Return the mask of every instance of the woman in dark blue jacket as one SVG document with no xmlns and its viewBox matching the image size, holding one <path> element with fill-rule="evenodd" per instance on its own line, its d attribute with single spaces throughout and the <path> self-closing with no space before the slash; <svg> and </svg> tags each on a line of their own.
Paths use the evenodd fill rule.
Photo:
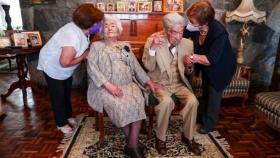
<svg viewBox="0 0 280 158">
<path fill-rule="evenodd" d="M 223 91 L 230 82 L 235 72 L 236 66 L 235 55 L 232 50 L 226 29 L 224 27 L 221 23 L 214 19 L 215 13 L 214 9 L 208 1 L 204 1 L 194 3 L 188 10 L 187 14 L 189 21 L 189 23 L 185 29 L 183 37 L 192 39 L 194 43 L 194 54 L 186 57 L 185 61 L 185 65 L 188 66 L 195 64 L 195 71 L 202 71 L 202 85 L 203 93 L 199 108 L 198 119 L 202 122 L 202 127 L 199 131 L 200 133 L 205 134 L 213 130 L 215 125 L 218 120 L 219 112 L 222 96 Z"/>
</svg>

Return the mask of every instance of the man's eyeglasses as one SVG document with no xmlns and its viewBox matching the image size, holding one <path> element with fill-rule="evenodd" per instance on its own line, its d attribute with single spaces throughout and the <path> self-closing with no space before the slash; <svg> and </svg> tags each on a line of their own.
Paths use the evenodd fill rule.
<svg viewBox="0 0 280 158">
<path fill-rule="evenodd" d="M 181 31 L 176 31 L 171 29 L 169 30 L 171 34 L 176 35 L 182 36 L 183 34 L 183 30 Z"/>
</svg>

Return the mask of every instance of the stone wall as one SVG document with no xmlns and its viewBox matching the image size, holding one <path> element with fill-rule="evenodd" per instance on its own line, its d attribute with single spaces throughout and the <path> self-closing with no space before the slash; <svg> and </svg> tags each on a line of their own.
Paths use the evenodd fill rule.
<svg viewBox="0 0 280 158">
<path fill-rule="evenodd" d="M 273 70 L 280 31 L 280 0 L 254 0 L 255 6 L 260 10 L 266 11 L 267 15 L 267 22 L 264 24 L 258 24 L 250 23 L 250 36 L 247 38 L 245 50 L 245 64 L 250 66 L 253 68 L 252 83 L 253 86 L 264 86 L 266 87 L 270 85 Z M 56 0 L 56 4 L 48 5 L 22 6 L 24 29 L 31 30 L 38 30 L 42 32 L 43 40 L 47 41 L 51 36 L 55 32 L 62 26 L 71 20 L 71 15 L 73 11 L 80 3 L 89 2 L 95 3 L 97 0 Z M 237 50 L 239 38 L 239 30 L 243 23 L 236 22 L 224 23 L 224 15 L 227 10 L 233 10 L 240 4 L 241 0 L 210 0 L 216 10 L 217 16 L 218 19 L 223 22 L 229 32 L 231 42 L 235 51 Z M 185 7 L 187 8 L 191 3 L 197 0 L 185 0 Z"/>
</svg>

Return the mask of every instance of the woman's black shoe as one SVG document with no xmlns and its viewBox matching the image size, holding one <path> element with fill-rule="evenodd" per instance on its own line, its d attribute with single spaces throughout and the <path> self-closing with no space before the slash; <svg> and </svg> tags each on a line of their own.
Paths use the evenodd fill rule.
<svg viewBox="0 0 280 158">
<path fill-rule="evenodd" d="M 141 152 L 141 153 L 145 153 L 148 148 L 142 143 L 140 142 L 138 142 L 138 147 Z"/>
<path fill-rule="evenodd" d="M 130 148 L 126 146 L 125 147 L 124 153 L 130 158 L 144 158 L 144 153 L 138 148 L 134 149 L 136 148 Z"/>
</svg>

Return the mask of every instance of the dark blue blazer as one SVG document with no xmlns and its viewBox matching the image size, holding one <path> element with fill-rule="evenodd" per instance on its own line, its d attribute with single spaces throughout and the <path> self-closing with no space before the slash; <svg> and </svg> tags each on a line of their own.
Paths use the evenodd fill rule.
<svg viewBox="0 0 280 158">
<path fill-rule="evenodd" d="M 191 32 L 186 29 L 184 31 L 183 38 L 192 38 L 194 45 L 194 54 L 202 54 L 206 56 L 209 61 L 211 65 L 207 66 L 199 64 L 194 65 L 202 71 L 204 77 L 207 77 L 210 82 L 214 88 L 218 91 L 225 89 L 230 82 L 235 72 L 236 66 L 236 59 L 235 54 L 232 49 L 228 36 L 228 34 L 224 26 L 217 20 L 213 20 L 213 21 L 209 23 L 209 30 L 203 45 L 199 45 L 199 32 Z"/>
</svg>

